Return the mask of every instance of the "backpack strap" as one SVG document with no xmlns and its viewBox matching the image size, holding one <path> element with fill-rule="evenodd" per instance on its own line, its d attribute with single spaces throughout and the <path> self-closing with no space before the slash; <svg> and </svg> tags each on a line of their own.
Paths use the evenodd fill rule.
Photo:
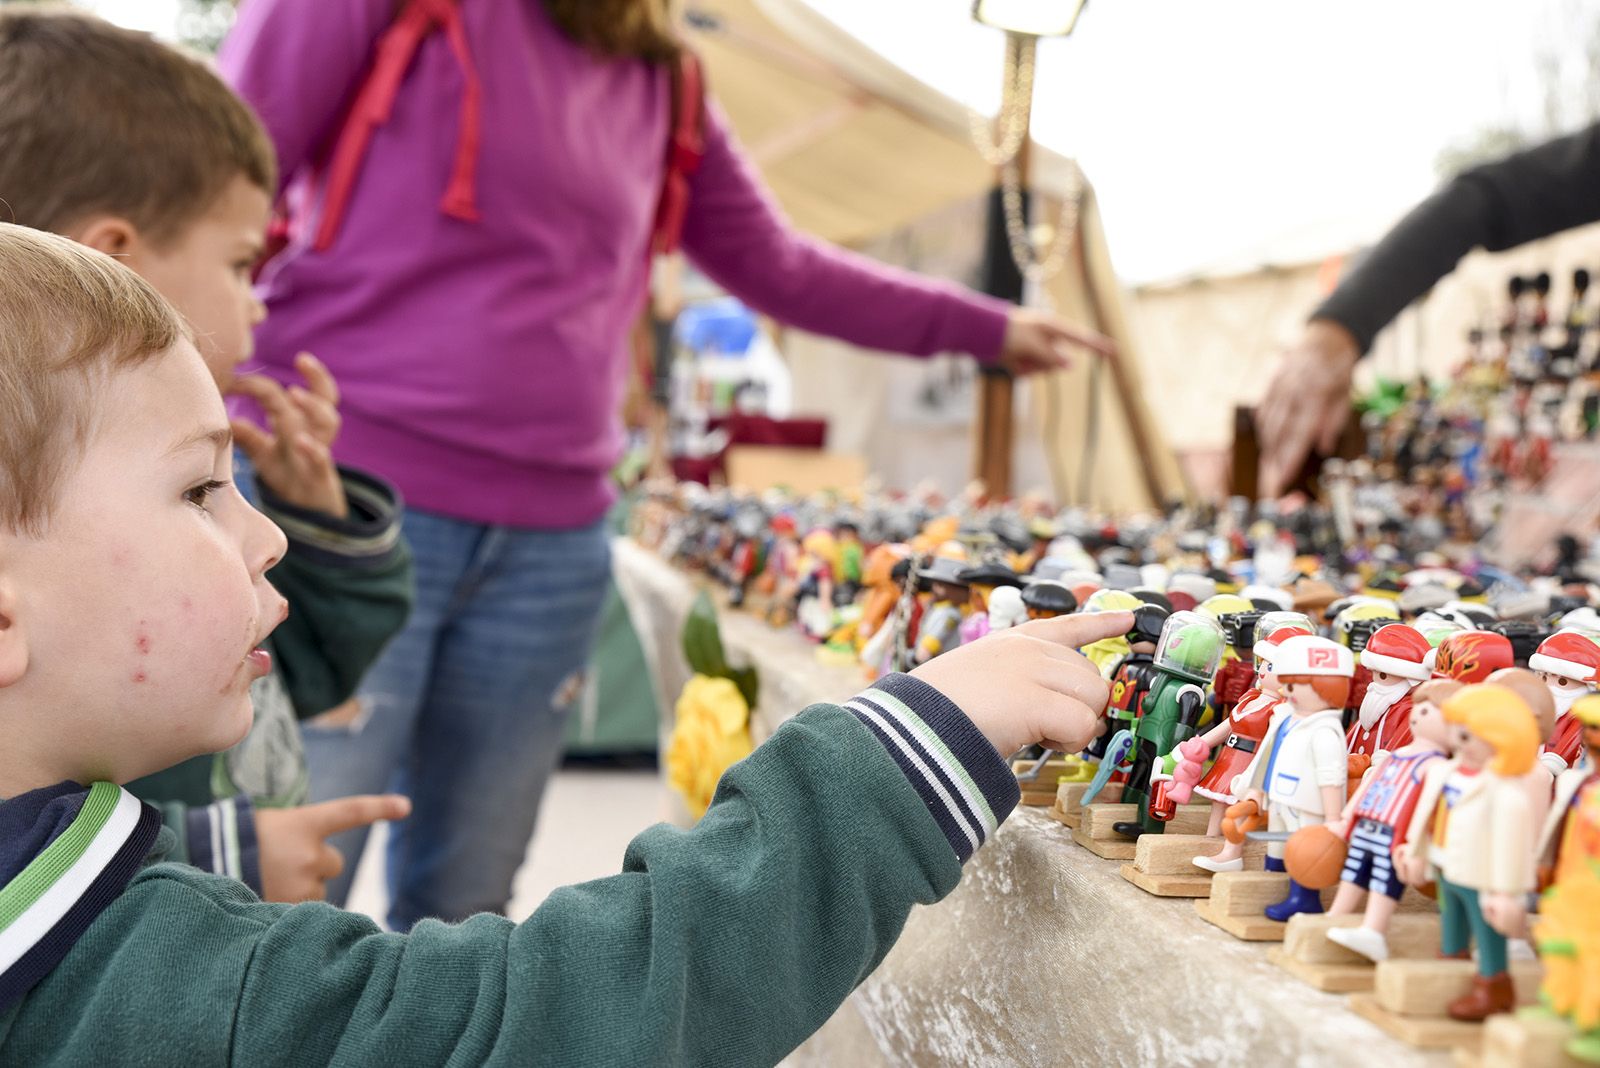
<svg viewBox="0 0 1600 1068">
<path fill-rule="evenodd" d="M 703 67 L 697 55 L 685 46 L 672 68 L 672 116 L 663 182 L 650 249 L 652 254 L 669 254 L 678 248 L 686 221 L 690 192 L 690 179 L 698 170 L 705 154 L 704 135 L 705 93 Z"/>
<path fill-rule="evenodd" d="M 481 133 L 481 83 L 465 32 L 458 0 L 407 0 L 397 17 L 376 43 L 373 64 L 337 137 L 327 166 L 321 215 L 313 246 L 323 252 L 335 241 L 375 130 L 389 121 L 400 87 L 423 42 L 436 31 L 443 31 L 461 69 L 464 86 L 456 150 L 450 180 L 439 205 L 444 214 L 470 222 L 478 218 L 475 199 L 477 159 Z"/>
</svg>

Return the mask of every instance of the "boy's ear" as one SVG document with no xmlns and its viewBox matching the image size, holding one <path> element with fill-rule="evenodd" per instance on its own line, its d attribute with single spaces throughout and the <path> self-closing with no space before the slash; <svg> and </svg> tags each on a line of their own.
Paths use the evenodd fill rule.
<svg viewBox="0 0 1600 1068">
<path fill-rule="evenodd" d="M 15 589 L 5 575 L 0 570 L 0 688 L 8 687 L 20 681 L 28 667 L 28 650 L 22 626 L 16 612 L 18 601 Z"/>
<path fill-rule="evenodd" d="M 139 232 L 136 226 L 123 217 L 112 215 L 97 215 L 72 228 L 64 235 L 79 243 L 114 257 L 128 257 L 139 244 Z"/>
</svg>

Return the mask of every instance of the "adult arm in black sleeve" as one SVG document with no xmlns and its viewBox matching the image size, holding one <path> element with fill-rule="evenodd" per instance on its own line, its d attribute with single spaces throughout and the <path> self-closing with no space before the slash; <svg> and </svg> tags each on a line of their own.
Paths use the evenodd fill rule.
<svg viewBox="0 0 1600 1068">
<path fill-rule="evenodd" d="M 1344 325 L 1364 353 L 1380 330 L 1454 268 L 1462 257 L 1477 247 L 1499 251 L 1600 219 L 1600 123 L 1580 131 L 1462 173 L 1410 212 L 1383 239 L 1312 316 Z"/>
</svg>

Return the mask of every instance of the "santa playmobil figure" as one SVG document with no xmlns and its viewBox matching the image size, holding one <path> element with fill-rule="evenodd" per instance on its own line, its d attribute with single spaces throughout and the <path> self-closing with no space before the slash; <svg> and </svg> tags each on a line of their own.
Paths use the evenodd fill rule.
<svg viewBox="0 0 1600 1068">
<path fill-rule="evenodd" d="M 1375 757 L 1378 752 L 1394 752 L 1408 744 L 1412 736 L 1410 719 L 1413 688 L 1432 677 L 1424 662 L 1432 648 L 1423 633 L 1405 624 L 1387 624 L 1374 632 L 1359 656 L 1359 663 L 1371 672 L 1371 680 L 1358 708 L 1357 720 L 1351 726 L 1346 738 L 1348 752 Z"/>
<path fill-rule="evenodd" d="M 1574 765 L 1582 753 L 1582 725 L 1571 713 L 1571 707 L 1580 698 L 1594 692 L 1597 671 L 1600 667 L 1600 647 L 1581 632 L 1568 630 L 1556 633 L 1541 643 L 1528 666 L 1538 673 L 1549 689 L 1555 702 L 1557 717 L 1553 733 L 1543 748 L 1540 760 L 1555 776 Z"/>
</svg>

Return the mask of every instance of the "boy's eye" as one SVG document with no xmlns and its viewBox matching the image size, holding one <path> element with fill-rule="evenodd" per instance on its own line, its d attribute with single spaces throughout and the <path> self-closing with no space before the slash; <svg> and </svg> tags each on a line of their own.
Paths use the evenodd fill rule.
<svg viewBox="0 0 1600 1068">
<path fill-rule="evenodd" d="M 226 487 L 228 483 L 224 481 L 209 480 L 186 490 L 184 497 L 187 502 L 204 511 L 211 495 L 215 492 Z"/>
</svg>

